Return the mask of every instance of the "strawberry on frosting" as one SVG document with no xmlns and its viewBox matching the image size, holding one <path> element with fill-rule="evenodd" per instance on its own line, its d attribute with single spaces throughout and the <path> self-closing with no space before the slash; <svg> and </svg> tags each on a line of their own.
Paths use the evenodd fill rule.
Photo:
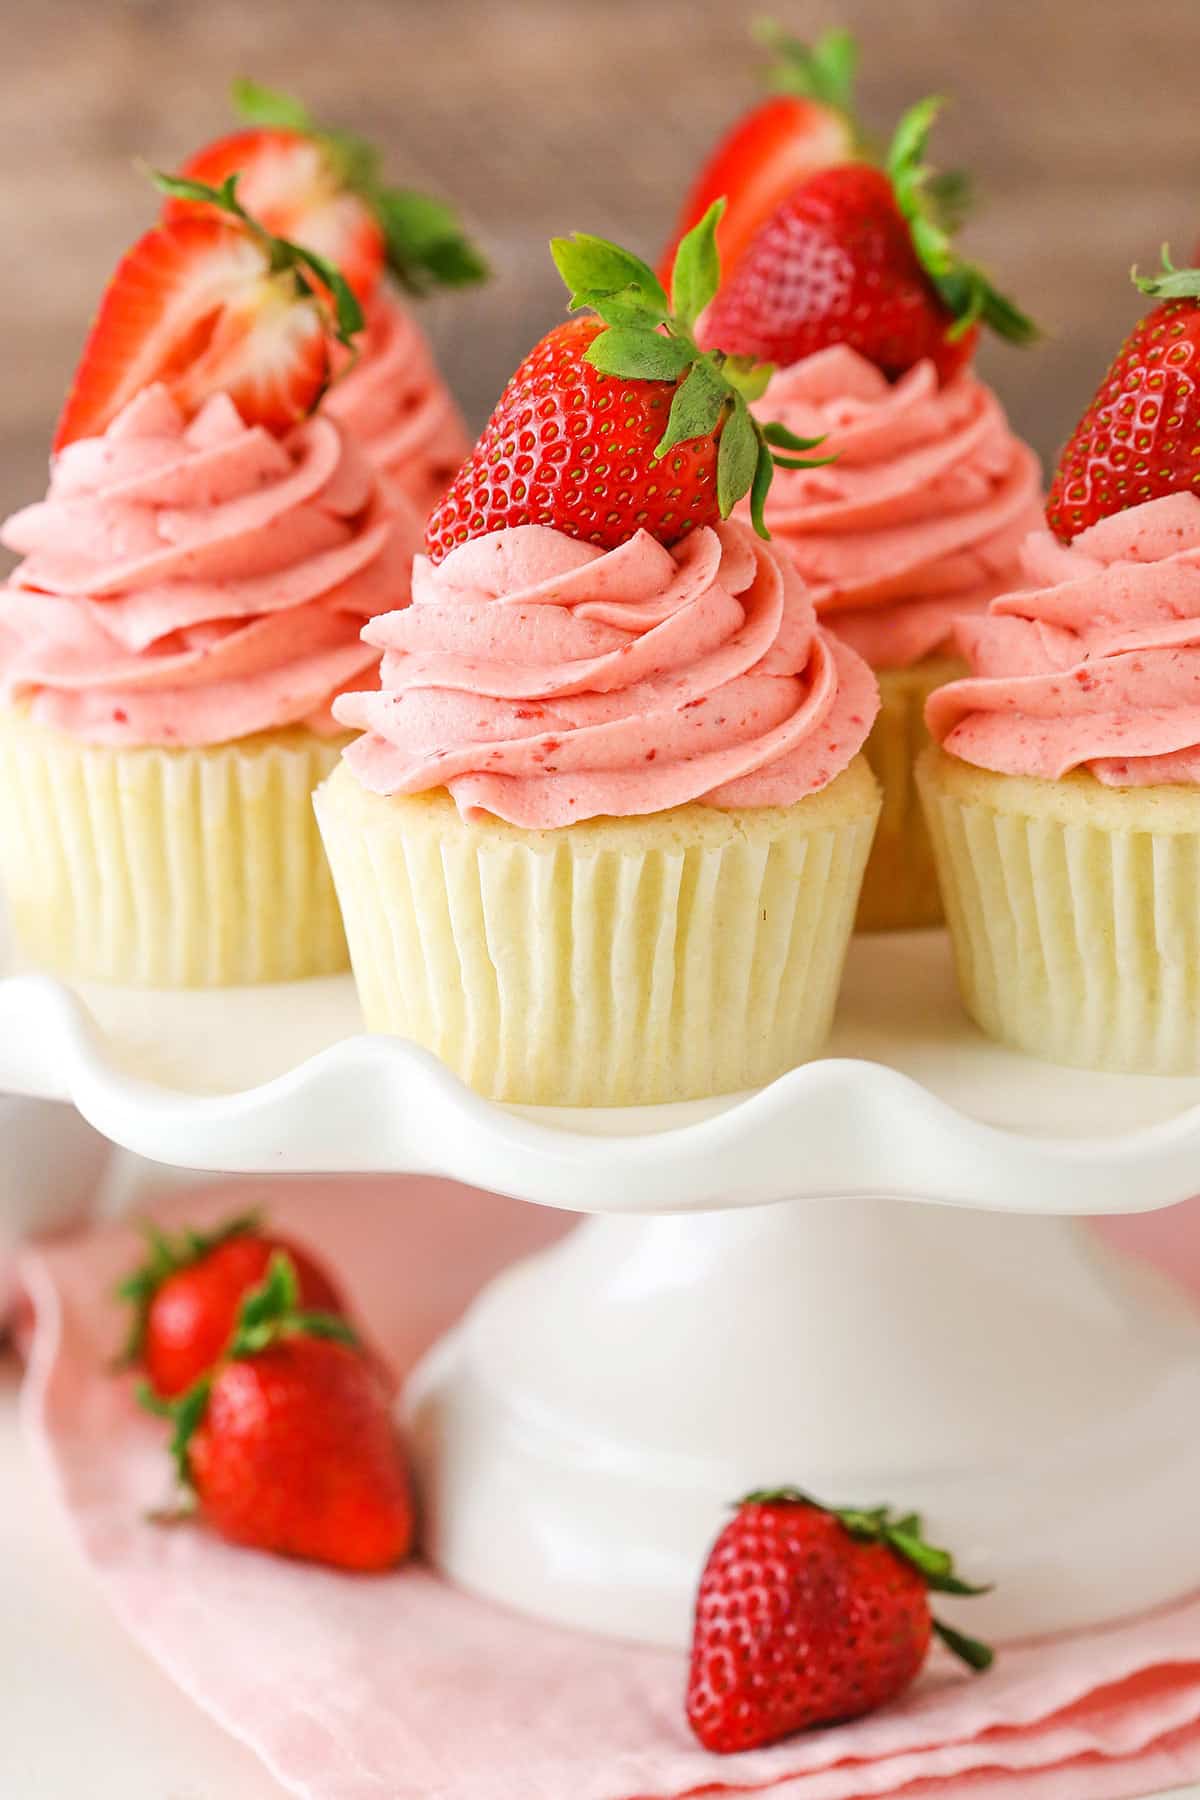
<svg viewBox="0 0 1200 1800">
<path fill-rule="evenodd" d="M 331 700 L 346 684 L 362 679 L 375 658 L 359 637 L 364 619 L 407 599 L 409 562 L 420 527 L 401 499 L 385 494 L 367 458 L 333 421 L 319 414 L 281 438 L 243 420 L 230 398 L 217 393 L 190 419 L 164 386 L 152 385 L 126 406 L 101 436 L 78 439 L 55 457 L 48 497 L 11 517 L 0 536 L 23 559 L 0 592 L 0 690 L 7 700 L 28 703 L 34 719 L 88 741 L 119 746 L 212 744 L 295 723 L 332 734 Z"/>
<path fill-rule="evenodd" d="M 1021 541 L 1041 523 L 1039 466 L 1035 454 L 1014 435 L 993 392 L 966 369 L 944 386 L 931 362 L 922 361 L 892 384 L 871 361 L 841 344 L 816 353 L 776 374 L 756 410 L 806 437 L 821 437 L 831 460 L 820 466 L 778 472 L 765 511 L 774 538 L 799 571 L 820 614 L 876 668 L 907 668 L 928 655 L 950 652 L 955 618 L 979 609 L 1011 583 Z"/>
</svg>

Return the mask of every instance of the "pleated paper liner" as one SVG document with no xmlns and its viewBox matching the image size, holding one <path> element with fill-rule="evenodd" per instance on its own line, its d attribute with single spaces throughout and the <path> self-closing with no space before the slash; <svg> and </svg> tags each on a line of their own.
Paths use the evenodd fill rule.
<svg viewBox="0 0 1200 1800">
<path fill-rule="evenodd" d="M 465 824 L 445 789 L 408 799 L 367 794 L 344 765 L 318 792 L 316 805 L 345 920 L 357 983 L 368 1028 L 411 1038 L 434 1052 L 476 1090 L 494 1099 L 535 1104 L 626 1105 L 696 1098 L 760 1085 L 819 1051 L 830 1025 L 862 875 L 879 805 L 875 781 L 860 757 L 831 787 L 789 808 L 730 813 L 696 804 L 640 819 L 600 819 L 549 831 L 522 831 L 498 821 Z"/>
<path fill-rule="evenodd" d="M 881 711 L 863 750 L 883 789 L 883 805 L 863 884 L 855 928 L 864 932 L 931 927 L 942 924 L 943 910 L 933 853 L 914 775 L 916 760 L 930 741 L 924 723 L 925 702 L 932 690 L 968 673 L 965 665 L 954 658 L 929 658 L 907 669 L 877 671 L 881 695 Z"/>
<path fill-rule="evenodd" d="M 115 749 L 82 744 L 11 712 L 0 716 L 0 871 L 17 940 L 31 960 L 67 977 L 150 987 L 212 987 L 294 979 L 342 971 L 349 959 L 335 895 L 312 810 L 312 791 L 337 762 L 344 739 L 325 740 L 299 727 L 203 749 Z"/>
<path fill-rule="evenodd" d="M 1200 790 L 1181 787 L 1109 789 L 1084 772 L 1053 782 L 983 772 L 932 747 L 921 760 L 918 775 L 939 867 L 963 999 L 974 1020 L 992 1037 L 1036 1057 L 1084 1068 L 1172 1075 L 1200 1073 Z"/>
</svg>

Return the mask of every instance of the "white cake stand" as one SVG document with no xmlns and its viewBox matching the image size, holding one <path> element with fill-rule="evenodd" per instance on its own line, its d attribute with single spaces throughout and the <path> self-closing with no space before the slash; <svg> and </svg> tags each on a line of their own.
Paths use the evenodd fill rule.
<svg viewBox="0 0 1200 1800">
<path fill-rule="evenodd" d="M 750 1487 L 795 1481 L 832 1500 L 914 1508 L 996 1592 L 961 1609 L 972 1630 L 1004 1639 L 1090 1625 L 1200 1589 L 1200 1323 L 1167 1286 L 1105 1255 L 1069 1215 L 1150 1210 L 1200 1190 L 1200 1081 L 1094 1076 L 1046 1066 L 987 1044 L 962 1017 L 940 933 L 855 941 L 831 1054 L 747 1098 L 616 1113 L 532 1112 L 487 1104 L 412 1044 L 361 1035 L 349 980 L 220 994 L 146 995 L 96 989 L 77 995 L 40 976 L 0 979 L 0 1088 L 73 1101 L 95 1127 L 125 1147 L 165 1163 L 231 1171 L 384 1171 L 432 1173 L 594 1216 L 555 1248 L 494 1281 L 410 1381 L 406 1405 L 423 1471 L 430 1549 L 462 1585 L 541 1616 L 646 1642 L 683 1643 L 699 1564 L 732 1499 Z"/>
</svg>

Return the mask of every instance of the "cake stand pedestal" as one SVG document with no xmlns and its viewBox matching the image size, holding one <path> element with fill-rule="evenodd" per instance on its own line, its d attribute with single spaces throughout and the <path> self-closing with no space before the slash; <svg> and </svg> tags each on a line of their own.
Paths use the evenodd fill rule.
<svg viewBox="0 0 1200 1800">
<path fill-rule="evenodd" d="M 410 1380 L 405 1404 L 424 1481 L 428 1541 L 436 1560 L 462 1585 L 542 1617 L 647 1642 L 682 1644 L 699 1567 L 734 1498 L 752 1486 L 794 1482 L 831 1501 L 919 1509 L 971 1576 L 997 1585 L 958 1616 L 999 1640 L 1073 1628 L 1128 1614 L 1200 1588 L 1200 1322 L 1164 1283 L 1105 1255 L 1070 1215 L 1165 1207 L 1200 1188 L 1200 1081 L 1097 1076 L 1049 1067 L 986 1043 L 961 1015 L 941 934 L 855 941 L 830 1058 L 804 1066 L 752 1097 L 616 1113 L 537 1113 L 487 1104 L 412 1044 L 360 1035 L 349 981 L 215 995 L 75 994 L 39 976 L 0 980 L 0 1087 L 73 1101 L 97 1128 L 131 1150 L 175 1165 L 243 1172 L 321 1170 L 432 1173 L 594 1216 L 554 1249 L 500 1276 Z"/>
</svg>

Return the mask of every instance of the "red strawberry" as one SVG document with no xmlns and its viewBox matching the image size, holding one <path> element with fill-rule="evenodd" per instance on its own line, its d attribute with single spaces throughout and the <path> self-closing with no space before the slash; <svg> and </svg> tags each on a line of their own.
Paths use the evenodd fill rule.
<svg viewBox="0 0 1200 1800">
<path fill-rule="evenodd" d="M 694 183 L 683 206 L 670 244 L 660 261 L 659 274 L 665 285 L 669 283 L 678 242 L 722 195 L 728 205 L 718 228 L 717 239 L 726 279 L 755 234 L 791 192 L 818 169 L 852 159 L 857 143 L 851 109 L 857 47 L 848 32 L 828 31 L 811 48 L 768 27 L 764 34 L 779 53 L 769 77 L 779 92 L 744 115 L 722 139 Z"/>
<path fill-rule="evenodd" d="M 455 286 L 478 281 L 487 275 L 486 263 L 465 235 L 454 211 L 444 202 L 415 191 L 389 187 L 382 180 L 380 155 L 369 142 L 347 131 L 322 129 L 298 100 L 243 79 L 233 84 L 234 104 L 251 127 L 215 141 L 191 156 L 181 175 L 216 188 L 237 174 L 242 202 L 271 233 L 305 246 L 339 269 L 361 302 L 370 299 L 386 266 L 402 287 L 419 294 L 438 284 Z M 164 224 L 197 212 L 197 201 L 177 194 L 164 206 Z"/>
<path fill-rule="evenodd" d="M 242 202 L 271 233 L 303 244 L 337 265 L 361 301 L 371 297 L 384 268 L 386 249 L 383 230 L 365 199 L 344 188 L 334 162 L 318 141 L 294 129 L 249 129 L 213 142 L 187 160 L 180 169 L 180 175 L 219 188 L 231 173 L 239 175 L 238 190 Z M 170 224 L 197 214 L 196 202 L 173 196 L 164 205 L 163 223 Z"/>
<path fill-rule="evenodd" d="M 643 528 L 665 545 L 728 514 L 738 499 L 752 490 L 755 519 L 761 528 L 762 506 L 774 461 L 805 467 L 776 453 L 813 447 L 776 425 L 759 426 L 746 403 L 762 393 L 768 373 L 697 347 L 693 324 L 714 293 L 720 273 L 714 238 L 722 207 L 718 201 L 680 244 L 670 301 L 649 266 L 617 245 L 582 234 L 552 242 L 554 258 L 573 295 L 572 306 L 589 305 L 601 316 L 561 324 L 542 339 L 513 375 L 474 450 L 427 521 L 426 547 L 436 563 L 462 542 L 508 527 L 541 523 L 603 547 L 615 547 Z"/>
<path fill-rule="evenodd" d="M 815 174 L 780 205 L 749 246 L 704 319 L 704 341 L 786 366 L 836 342 L 850 345 L 894 378 L 928 356 L 946 382 L 970 359 L 982 323 L 1015 342 L 1028 343 L 1036 333 L 1031 321 L 994 289 L 981 270 L 955 256 L 948 227 L 963 205 L 961 177 L 934 177 L 921 161 L 939 101 L 926 101 L 911 110 L 898 129 L 886 172 L 864 164 L 848 164 Z"/>
<path fill-rule="evenodd" d="M 794 1488 L 750 1494 L 716 1541 L 703 1572 L 697 1602 L 686 1713 L 693 1730 L 705 1748 L 722 1754 L 760 1747 L 804 1729 L 860 1716 L 894 1698 L 914 1679 L 925 1659 L 933 1631 L 974 1670 L 986 1669 L 993 1657 L 987 1648 L 931 1619 L 927 1591 L 979 1594 L 956 1576 L 950 1554 L 923 1542 L 915 1515 L 894 1521 L 888 1509 L 830 1511 Z"/>
<path fill-rule="evenodd" d="M 239 1544 L 356 1571 L 379 1571 L 400 1561 L 412 1547 L 413 1513 L 409 1482 L 384 1383 L 344 1322 L 324 1314 L 299 1311 L 296 1271 L 287 1255 L 275 1254 L 266 1280 L 243 1303 L 238 1330 L 225 1360 L 172 1406 L 152 1403 L 151 1410 L 166 1411 L 175 1421 L 173 1452 L 202 1517 L 222 1536 Z"/>
<path fill-rule="evenodd" d="M 126 1352 L 128 1359 L 142 1364 L 154 1393 L 165 1399 L 180 1395 L 214 1366 L 232 1338 L 244 1298 L 263 1281 L 275 1252 L 285 1251 L 294 1264 L 302 1306 L 341 1315 L 346 1307 L 331 1277 L 306 1251 L 277 1235 L 264 1231 L 258 1214 L 245 1214 L 229 1220 L 212 1232 L 200 1233 L 189 1229 L 172 1238 L 153 1226 L 146 1226 L 149 1256 L 121 1285 L 118 1293 L 134 1307 L 135 1315 Z"/>
<path fill-rule="evenodd" d="M 121 260 L 104 294 L 55 433 L 55 451 L 80 437 L 99 434 L 137 393 L 153 382 L 163 382 L 186 411 L 195 411 L 215 392 L 229 394 L 246 421 L 284 432 L 314 409 L 330 379 L 334 345 L 347 343 L 363 323 L 360 307 L 338 271 L 314 254 L 264 231 L 237 201 L 234 177 L 220 191 L 156 176 L 168 190 L 201 197 L 221 210 L 156 228 L 143 236 Z M 313 277 L 335 299 L 336 319 L 312 285 Z"/>
<path fill-rule="evenodd" d="M 1140 289 L 1161 302 L 1134 326 L 1062 453 L 1047 499 L 1046 516 L 1051 529 L 1065 542 L 1103 518 L 1137 504 L 1177 492 L 1200 492 L 1200 268 L 1175 270 L 1164 251 L 1164 269 L 1158 276 L 1133 278 Z"/>
</svg>

